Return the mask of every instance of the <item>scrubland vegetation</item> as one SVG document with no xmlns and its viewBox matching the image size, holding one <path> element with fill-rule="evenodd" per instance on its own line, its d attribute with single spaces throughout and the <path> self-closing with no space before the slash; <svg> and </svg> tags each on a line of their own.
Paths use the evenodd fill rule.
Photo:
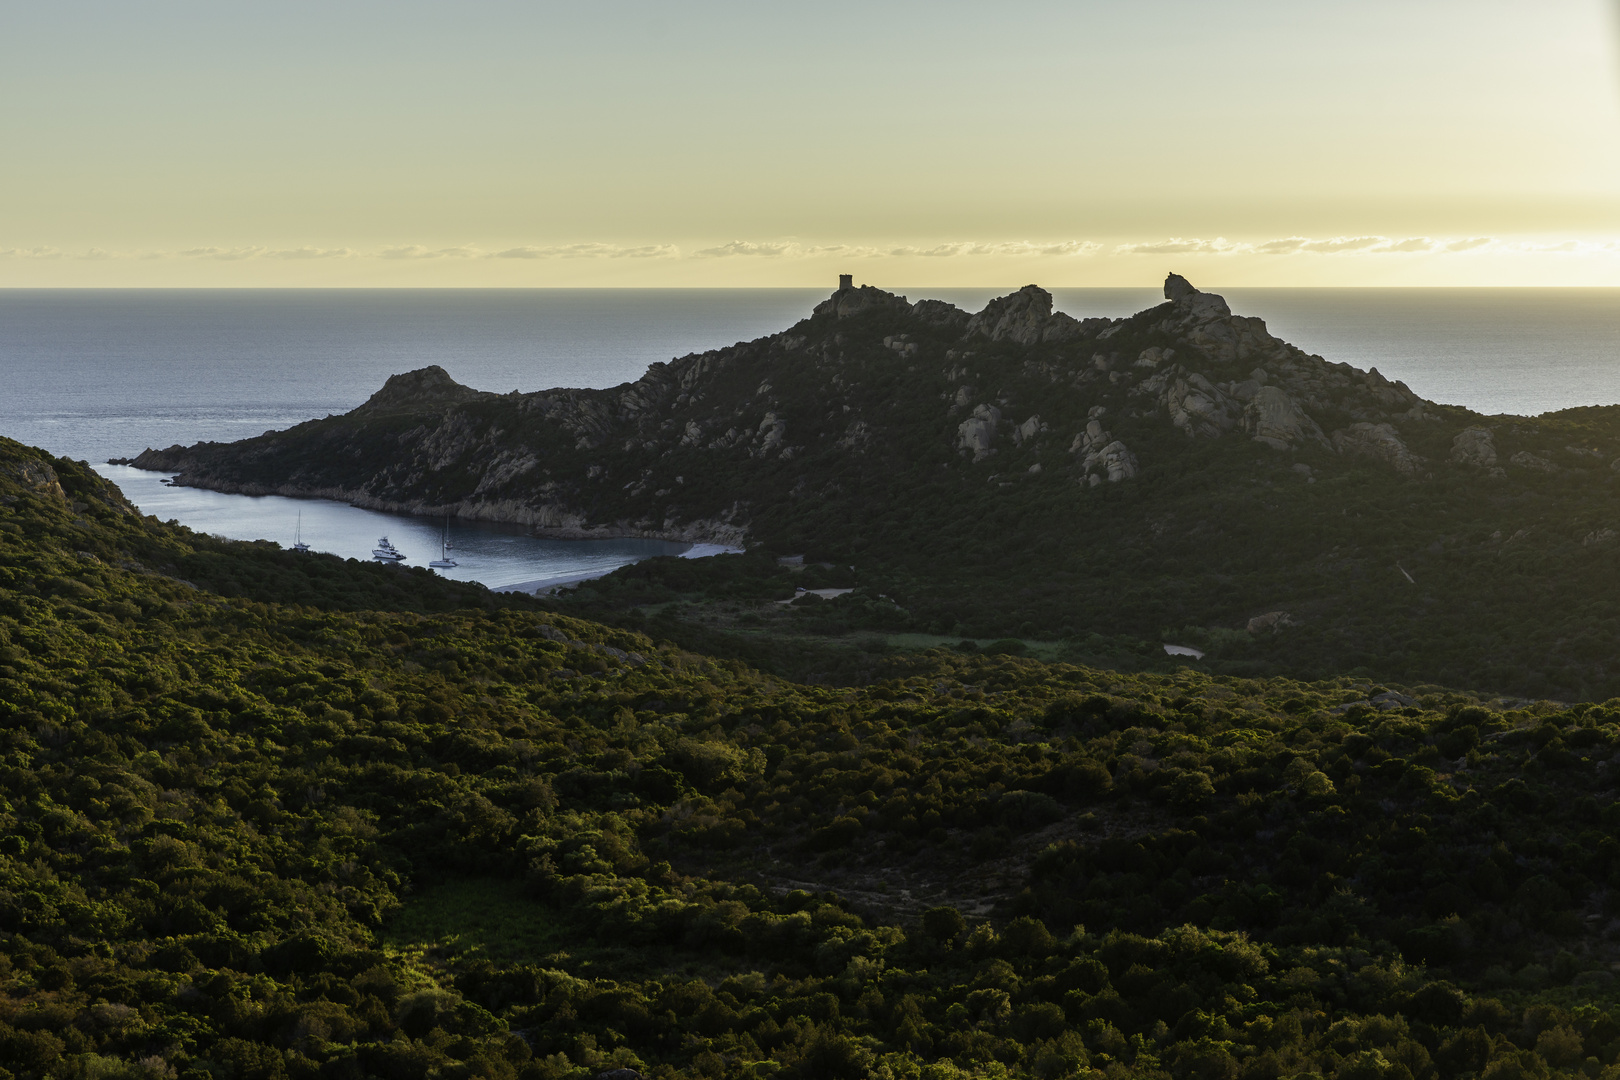
<svg viewBox="0 0 1620 1080">
<path fill-rule="evenodd" d="M 1127 673 L 951 648 L 875 661 L 860 687 L 806 686 L 660 640 L 409 572 L 207 540 L 138 516 L 87 469 L 3 442 L 0 453 L 0 1065 L 12 1078 L 589 1077 L 618 1067 L 666 1077 L 1403 1077 L 1620 1076 L 1620 843 L 1620 702 L 1569 707 L 1346 676 L 1313 682 L 1178 671 Z"/>
</svg>

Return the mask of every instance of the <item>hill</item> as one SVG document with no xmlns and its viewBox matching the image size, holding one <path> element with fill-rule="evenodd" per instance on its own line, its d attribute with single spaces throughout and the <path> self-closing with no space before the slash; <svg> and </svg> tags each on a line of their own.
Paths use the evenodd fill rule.
<svg viewBox="0 0 1620 1080">
<path fill-rule="evenodd" d="M 1332 681 L 1250 680 L 1191 671 L 1133 675 L 991 655 L 916 655 L 859 690 L 796 685 L 641 637 L 464 589 L 455 608 L 426 575 L 197 537 L 137 515 L 111 486 L 75 464 L 0 440 L 0 1066 L 13 1078 L 473 1077 L 582 1080 L 619 1067 L 662 1077 L 1405 1077 L 1616 1076 L 1620 1031 L 1616 990 L 1620 704 L 1499 708 L 1469 693 Z M 235 598 L 175 576 L 184 561 L 212 571 Z M 367 609 L 342 600 L 382 594 L 385 581 L 402 604 Z M 338 602 L 301 603 L 312 577 Z"/>
<path fill-rule="evenodd" d="M 1418 399 L 1402 383 L 1304 353 L 1172 274 L 1163 304 L 1123 320 L 1076 320 L 1051 311 L 1050 296 L 1032 285 L 971 315 L 935 300 L 915 302 L 869 287 L 842 289 L 790 330 L 651 368 L 641 380 L 612 389 L 495 395 L 460 386 L 438 367 L 396 376 L 359 410 L 237 443 L 147 450 L 134 463 L 179 472 L 178 482 L 228 491 L 324 496 L 387 509 L 524 522 L 551 536 L 646 535 L 729 542 L 841 569 L 822 583 L 859 589 L 811 613 L 821 640 L 855 636 L 868 653 L 896 635 L 1065 642 L 1070 656 L 1146 666 L 1164 639 L 1201 649 L 1213 671 L 1320 678 L 1342 673 L 1573 699 L 1620 695 L 1615 561 L 1620 415 L 1615 408 L 1570 410 L 1533 419 L 1482 416 Z M 584 597 L 597 617 L 684 600 L 689 641 L 768 663 L 771 637 L 803 627 L 772 603 L 804 584 L 738 558 L 696 569 L 659 563 L 623 573 Z M 802 675 L 838 666 L 831 660 L 786 668 Z"/>
</svg>

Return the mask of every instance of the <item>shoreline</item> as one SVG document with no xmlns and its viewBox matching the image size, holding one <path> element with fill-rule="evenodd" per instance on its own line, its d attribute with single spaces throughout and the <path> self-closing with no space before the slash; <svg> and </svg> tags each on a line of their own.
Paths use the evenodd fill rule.
<svg viewBox="0 0 1620 1080">
<path fill-rule="evenodd" d="M 115 458 L 105 462 L 170 477 L 168 485 L 249 497 L 275 496 L 293 499 L 308 499 L 342 503 L 359 509 L 431 519 L 447 516 L 461 520 L 516 525 L 529 529 L 537 538 L 573 540 L 644 539 L 742 548 L 749 529 L 725 521 L 699 518 L 671 528 L 644 528 L 622 521 L 609 525 L 589 525 L 582 514 L 560 503 L 532 504 L 506 500 L 431 504 L 423 500 L 392 501 L 345 488 L 306 488 L 291 484 L 239 483 L 189 477 L 166 464 L 137 464 L 138 458 Z"/>
<path fill-rule="evenodd" d="M 440 523 L 426 514 L 407 514 L 319 496 L 253 495 L 196 485 L 171 484 L 172 473 L 109 464 L 95 468 L 98 474 L 115 484 L 140 513 L 180 519 L 200 533 L 246 543 L 265 541 L 285 546 L 299 521 L 316 552 L 365 561 L 378 533 L 411 532 L 427 525 L 432 535 L 414 535 L 403 545 L 408 552 L 437 552 Z M 484 519 L 466 520 L 471 529 L 493 528 L 508 537 L 495 547 L 460 555 L 461 568 L 445 572 L 426 565 L 426 553 L 403 564 L 423 567 L 452 580 L 476 581 L 495 592 L 538 593 L 598 578 L 648 557 L 699 558 L 744 551 L 742 544 L 718 542 L 709 537 L 678 539 L 632 536 L 556 536 L 515 522 Z M 580 557 L 541 551 L 531 559 L 500 545 L 515 542 L 521 547 L 533 541 L 546 548 L 581 546 Z M 190 514 L 176 505 L 154 504 L 148 498 L 190 500 L 189 491 L 204 499 L 198 514 Z M 272 522 L 251 508 L 262 498 L 303 506 L 286 506 Z M 346 516 L 380 514 L 397 520 L 359 525 Z M 223 509 L 205 501 L 211 498 L 243 501 L 241 506 Z M 620 552 L 614 541 L 627 542 L 634 552 Z M 598 554 L 589 554 L 599 543 L 610 546 Z"/>
</svg>

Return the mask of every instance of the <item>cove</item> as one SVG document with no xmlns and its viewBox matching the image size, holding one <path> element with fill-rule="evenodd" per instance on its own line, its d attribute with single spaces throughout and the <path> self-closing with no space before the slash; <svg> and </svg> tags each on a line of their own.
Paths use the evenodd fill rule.
<svg viewBox="0 0 1620 1080">
<path fill-rule="evenodd" d="M 314 550 L 367 561 L 379 538 L 386 536 L 406 556 L 402 565 L 422 566 L 439 557 L 444 520 L 378 512 L 327 500 L 239 495 L 168 485 L 172 475 L 104 463 L 95 470 L 115 483 L 143 514 L 178 523 L 201 533 L 237 540 L 268 540 L 290 549 L 296 533 Z M 534 591 L 602 576 L 623 566 L 655 556 L 703 557 L 731 550 L 718 546 L 639 538 L 591 540 L 557 540 L 532 536 L 520 525 L 450 520 L 451 556 L 459 566 L 434 571 L 454 580 L 478 582 L 496 591 Z"/>
</svg>

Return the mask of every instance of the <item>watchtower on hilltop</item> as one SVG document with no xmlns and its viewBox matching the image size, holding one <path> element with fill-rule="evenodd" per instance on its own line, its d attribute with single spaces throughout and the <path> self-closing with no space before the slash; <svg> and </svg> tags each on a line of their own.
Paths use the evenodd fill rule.
<svg viewBox="0 0 1620 1080">
<path fill-rule="evenodd" d="M 852 274 L 841 274 L 839 277 L 839 291 L 853 288 Z"/>
</svg>

